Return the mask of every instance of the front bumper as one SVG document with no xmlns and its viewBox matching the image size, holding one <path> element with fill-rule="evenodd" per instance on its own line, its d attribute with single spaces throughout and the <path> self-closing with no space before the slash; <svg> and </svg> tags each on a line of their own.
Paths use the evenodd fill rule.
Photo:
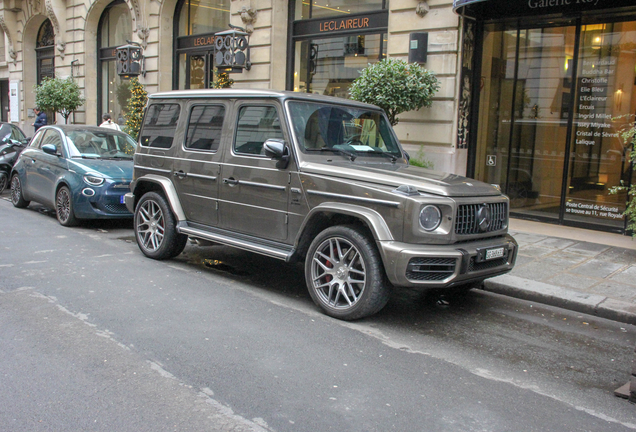
<svg viewBox="0 0 636 432">
<path fill-rule="evenodd" d="M 84 219 L 99 219 L 112 218 L 116 219 L 123 218 L 131 218 L 132 214 L 122 202 L 123 191 L 121 189 L 109 187 L 103 188 L 95 188 L 85 187 L 80 191 L 76 191 L 73 196 L 74 202 L 74 212 L 76 217 Z"/>
<path fill-rule="evenodd" d="M 130 213 L 134 213 L 135 207 L 135 197 L 133 193 L 129 192 L 124 195 L 124 202 L 126 207 L 129 211 Z"/>
<path fill-rule="evenodd" d="M 518 249 L 518 245 L 511 235 L 450 245 L 418 245 L 396 242 L 379 242 L 379 246 L 384 262 L 387 276 L 393 285 L 404 287 L 437 288 L 445 288 L 483 280 L 488 278 L 509 272 L 514 266 Z M 501 252 L 499 248 L 503 248 L 503 256 L 485 260 L 485 251 Z"/>
</svg>

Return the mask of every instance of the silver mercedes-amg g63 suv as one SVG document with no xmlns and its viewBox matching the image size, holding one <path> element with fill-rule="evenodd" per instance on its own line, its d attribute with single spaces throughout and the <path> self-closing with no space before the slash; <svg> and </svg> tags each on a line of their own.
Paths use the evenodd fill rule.
<svg viewBox="0 0 636 432">
<path fill-rule="evenodd" d="M 189 238 L 224 244 L 287 261 L 304 260 L 306 282 L 312 299 L 326 314 L 342 319 L 355 319 L 376 313 L 387 303 L 392 287 L 442 288 L 474 286 L 485 279 L 512 270 L 518 245 L 508 233 L 509 199 L 494 186 L 459 176 L 411 166 L 384 112 L 375 106 L 342 99 L 303 93 L 232 89 L 226 90 L 176 91 L 150 95 L 139 138 L 130 193 L 125 196 L 125 204 L 134 215 L 134 232 L 141 251 L 152 259 L 168 259 L 181 254 Z"/>
</svg>

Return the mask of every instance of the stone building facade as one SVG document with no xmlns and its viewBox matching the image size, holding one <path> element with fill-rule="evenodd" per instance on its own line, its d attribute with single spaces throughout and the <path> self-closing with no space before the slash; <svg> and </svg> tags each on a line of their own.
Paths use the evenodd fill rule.
<svg viewBox="0 0 636 432">
<path fill-rule="evenodd" d="M 309 83 L 299 89 L 298 73 L 305 74 L 311 82 L 311 91 L 344 96 L 348 84 L 366 64 L 387 56 L 408 59 L 411 32 L 428 32 L 427 61 L 423 66 L 435 72 L 442 85 L 431 107 L 403 114 L 395 130 L 410 153 L 433 162 L 435 169 L 461 173 L 466 172 L 466 151 L 457 148 L 458 70 L 462 19 L 454 13 L 452 0 L 311 0 L 94 0 L 1 0 L 0 27 L 4 34 L 4 49 L 0 48 L 0 87 L 3 122 L 11 118 L 30 135 L 34 102 L 33 86 L 44 76 L 75 77 L 87 102 L 74 115 L 74 123 L 96 124 L 105 111 L 120 121 L 126 85 L 114 72 L 115 48 L 130 41 L 142 46 L 145 60 L 145 75 L 139 77 L 149 93 L 185 88 L 211 87 L 214 58 L 206 36 L 227 29 L 229 23 L 245 28 L 250 33 L 251 69 L 231 76 L 235 88 L 260 88 L 308 91 Z M 305 24 L 329 23 L 344 17 L 371 18 L 373 28 L 353 25 L 343 32 L 334 31 L 334 26 L 324 25 L 313 34 L 302 29 Z M 307 55 L 312 48 L 317 58 L 312 61 Z M 11 101 L 6 95 L 17 90 Z"/>
</svg>

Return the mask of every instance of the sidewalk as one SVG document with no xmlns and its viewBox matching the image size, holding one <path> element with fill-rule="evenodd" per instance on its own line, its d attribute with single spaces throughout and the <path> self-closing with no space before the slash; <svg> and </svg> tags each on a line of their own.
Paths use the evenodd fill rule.
<svg viewBox="0 0 636 432">
<path fill-rule="evenodd" d="M 488 291 L 581 312 L 629 324 L 636 325 L 636 241 L 632 237 L 520 220 L 511 218 L 509 230 L 519 244 L 519 251 L 514 269 L 510 273 L 486 280 L 483 288 Z"/>
</svg>

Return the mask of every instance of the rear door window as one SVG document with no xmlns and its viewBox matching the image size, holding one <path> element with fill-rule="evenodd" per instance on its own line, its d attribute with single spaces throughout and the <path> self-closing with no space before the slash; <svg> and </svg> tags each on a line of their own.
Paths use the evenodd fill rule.
<svg viewBox="0 0 636 432">
<path fill-rule="evenodd" d="M 191 150 L 208 151 L 215 152 L 218 150 L 221 138 L 224 118 L 225 114 L 225 107 L 217 105 L 198 105 L 192 107 L 189 119 L 185 145 L 186 149 Z"/>
<path fill-rule="evenodd" d="M 140 142 L 142 146 L 146 146 L 160 148 L 170 148 L 172 145 L 176 128 L 180 113 L 180 105 L 176 104 L 153 104 L 148 107 L 140 135 Z"/>
</svg>

